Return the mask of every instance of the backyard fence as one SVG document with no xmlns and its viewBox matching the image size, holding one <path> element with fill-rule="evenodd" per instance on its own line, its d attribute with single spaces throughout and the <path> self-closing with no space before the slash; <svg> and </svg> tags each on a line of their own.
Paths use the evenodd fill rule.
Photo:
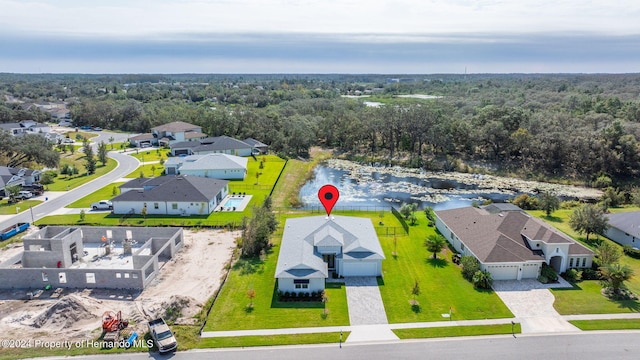
<svg viewBox="0 0 640 360">
<path fill-rule="evenodd" d="M 395 207 L 391 206 L 391 210 L 393 214 L 399 221 L 407 234 L 409 234 L 409 227 L 404 218 L 398 211 Z"/>
</svg>

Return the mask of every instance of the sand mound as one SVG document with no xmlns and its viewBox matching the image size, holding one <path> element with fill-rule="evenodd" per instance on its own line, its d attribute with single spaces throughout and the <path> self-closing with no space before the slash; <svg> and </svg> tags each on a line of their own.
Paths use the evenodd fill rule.
<svg viewBox="0 0 640 360">
<path fill-rule="evenodd" d="M 202 304 L 191 297 L 182 295 L 172 295 L 171 297 L 163 299 L 161 302 L 155 302 L 152 304 L 146 306 L 146 314 L 152 318 L 163 317 L 167 322 L 174 323 L 190 323 L 192 318 L 201 310 Z"/>
<path fill-rule="evenodd" d="M 73 295 L 69 295 L 61 299 L 52 305 L 41 314 L 34 318 L 32 326 L 39 328 L 45 328 L 53 330 L 61 330 L 73 327 L 77 323 L 83 320 L 96 319 L 99 318 L 86 308 L 85 301 Z"/>
</svg>

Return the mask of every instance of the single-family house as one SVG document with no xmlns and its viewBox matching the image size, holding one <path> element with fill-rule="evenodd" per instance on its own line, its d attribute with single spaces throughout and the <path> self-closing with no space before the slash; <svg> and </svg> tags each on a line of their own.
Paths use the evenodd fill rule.
<svg viewBox="0 0 640 360">
<path fill-rule="evenodd" d="M 202 133 L 202 128 L 199 126 L 180 121 L 176 121 L 151 128 L 151 132 L 155 139 L 155 144 L 162 146 L 167 146 L 174 143 L 188 141 L 196 141 L 200 139 L 206 138 L 206 135 Z"/>
<path fill-rule="evenodd" d="M 266 154 L 268 151 L 268 145 L 265 144 L 255 139 L 251 138 L 247 138 L 243 140 L 243 141 L 248 144 L 254 149 L 253 153 Z"/>
<path fill-rule="evenodd" d="M 51 130 L 49 125 L 36 122 L 35 120 L 23 120 L 19 122 L 5 123 L 0 123 L 0 129 L 3 129 L 7 131 L 12 135 L 17 136 L 21 135 L 28 134 L 49 133 Z"/>
<path fill-rule="evenodd" d="M 131 146 L 140 147 L 150 146 L 156 144 L 157 146 L 157 140 L 153 134 L 149 133 L 143 133 L 129 138 L 129 143 L 130 141 Z"/>
<path fill-rule="evenodd" d="M 385 257 L 371 220 L 367 218 L 340 216 L 333 216 L 329 218 L 324 216 L 292 218 L 286 220 L 275 274 L 278 284 L 278 290 L 285 292 L 312 292 L 325 290 L 325 280 L 331 275 L 346 277 L 351 276 L 382 276 L 382 261 Z"/>
<path fill-rule="evenodd" d="M 635 248 L 640 248 L 640 211 L 634 211 L 632 212 L 626 212 L 607 215 L 608 219 L 609 227 L 605 232 L 605 236 L 614 241 L 622 245 L 629 245 Z"/>
<path fill-rule="evenodd" d="M 121 194 L 112 199 L 114 214 L 141 214 L 142 209 L 146 208 L 146 214 L 173 215 L 189 216 L 194 215 L 206 215 L 212 213 L 229 191 L 228 181 L 201 177 L 178 175 L 180 176 L 165 176 L 154 178 L 140 178 L 134 179 L 120 186 Z"/>
<path fill-rule="evenodd" d="M 551 265 L 560 274 L 571 268 L 591 268 L 594 253 L 565 234 L 544 222 L 525 213 L 518 207 L 511 205 L 511 207 L 502 209 L 498 206 L 492 206 L 487 209 L 470 207 L 436 211 L 436 226 L 439 231 L 460 254 L 475 257 L 480 263 L 481 269 L 489 271 L 494 280 L 518 280 L 538 277 L 543 264 Z"/>
<path fill-rule="evenodd" d="M 232 179 L 244 179 L 247 172 L 247 158 L 233 155 L 223 154 L 208 154 L 204 155 L 192 155 L 184 157 L 171 157 L 164 163 L 166 175 L 175 175 L 180 174 L 182 175 L 231 180 Z"/>
<path fill-rule="evenodd" d="M 245 142 L 226 136 L 220 136 L 216 137 L 210 137 L 192 142 L 187 141 L 174 143 L 170 147 L 172 156 L 187 155 L 200 155 L 216 153 L 220 153 L 239 156 L 251 156 L 253 152 L 253 147 Z"/>
<path fill-rule="evenodd" d="M 0 192 L 4 193 L 5 187 L 18 185 L 21 186 L 30 186 L 40 182 L 41 170 L 35 170 L 24 168 L 16 168 L 12 167 L 0 166 Z"/>
</svg>

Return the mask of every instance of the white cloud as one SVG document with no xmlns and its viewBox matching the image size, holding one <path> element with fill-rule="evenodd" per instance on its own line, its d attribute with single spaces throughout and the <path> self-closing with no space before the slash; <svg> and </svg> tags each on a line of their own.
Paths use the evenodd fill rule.
<svg viewBox="0 0 640 360">
<path fill-rule="evenodd" d="M 145 37 L 166 34 L 201 32 L 330 33 L 424 34 L 483 33 L 589 32 L 622 35 L 640 33 L 640 2 L 634 0 L 610 1 L 491 0 L 470 1 L 464 0 L 405 0 L 399 1 L 317 0 L 133 0 L 89 1 L 83 0 L 0 0 L 0 29 L 11 32 L 81 35 L 97 35 L 111 37 Z"/>
</svg>

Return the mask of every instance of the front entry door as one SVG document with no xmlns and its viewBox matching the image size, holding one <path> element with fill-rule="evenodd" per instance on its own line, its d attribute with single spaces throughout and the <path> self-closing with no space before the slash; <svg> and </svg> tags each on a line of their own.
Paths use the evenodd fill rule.
<svg viewBox="0 0 640 360">
<path fill-rule="evenodd" d="M 329 270 L 334 270 L 335 268 L 335 254 L 327 254 L 323 255 L 323 261 L 327 263 L 328 266 L 327 266 Z"/>
</svg>

